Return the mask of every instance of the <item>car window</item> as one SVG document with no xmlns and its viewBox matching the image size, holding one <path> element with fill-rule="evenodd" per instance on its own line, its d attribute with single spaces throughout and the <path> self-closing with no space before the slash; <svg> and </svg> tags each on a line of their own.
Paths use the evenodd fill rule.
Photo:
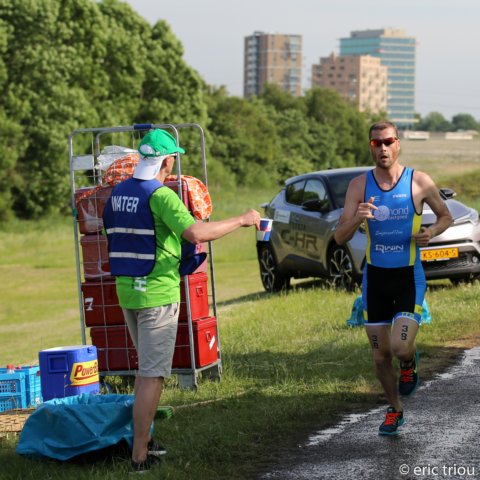
<svg viewBox="0 0 480 480">
<path fill-rule="evenodd" d="M 287 186 L 286 191 L 286 202 L 297 205 L 301 205 L 303 201 L 305 182 L 304 180 L 297 182 L 293 183 Z"/>
<path fill-rule="evenodd" d="M 337 175 L 333 175 L 329 177 L 328 182 L 332 196 L 333 196 L 333 200 L 337 208 L 342 208 L 344 207 L 346 192 L 348 188 L 350 182 L 353 178 L 357 177 L 363 173 L 359 172 L 349 172 Z"/>
<path fill-rule="evenodd" d="M 306 182 L 306 185 L 304 191 L 303 201 L 312 200 L 318 200 L 322 202 L 327 199 L 327 195 L 324 183 L 317 179 L 311 179 Z"/>
</svg>

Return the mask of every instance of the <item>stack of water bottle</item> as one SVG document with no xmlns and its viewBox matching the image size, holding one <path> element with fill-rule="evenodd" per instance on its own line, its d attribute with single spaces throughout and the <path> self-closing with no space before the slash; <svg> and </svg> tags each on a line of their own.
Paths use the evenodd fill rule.
<svg viewBox="0 0 480 480">
<path fill-rule="evenodd" d="M 42 403 L 41 384 L 39 366 L 16 366 L 9 364 L 4 368 L 0 368 L 0 412 L 34 407 Z"/>
</svg>

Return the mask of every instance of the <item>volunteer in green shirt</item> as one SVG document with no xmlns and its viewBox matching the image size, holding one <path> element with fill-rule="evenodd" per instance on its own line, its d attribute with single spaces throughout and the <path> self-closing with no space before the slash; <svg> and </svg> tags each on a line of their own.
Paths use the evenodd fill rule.
<svg viewBox="0 0 480 480">
<path fill-rule="evenodd" d="M 145 284 L 143 289 L 134 288 L 131 277 L 117 277 L 116 281 L 117 293 L 120 304 L 123 308 L 134 309 L 140 309 L 180 302 L 180 292 L 178 288 L 180 277 L 178 269 L 181 252 L 180 243 L 182 239 L 182 233 L 196 221 L 187 210 L 176 193 L 171 188 L 159 188 L 152 194 L 149 204 L 153 215 L 156 235 L 158 239 L 156 249 L 156 260 L 152 272 L 146 276 L 144 280 Z"/>
<path fill-rule="evenodd" d="M 241 227 L 254 226 L 259 229 L 260 215 L 256 210 L 249 210 L 239 216 L 215 222 L 196 222 L 173 190 L 163 187 L 162 183 L 172 172 L 176 155 L 185 151 L 177 145 L 175 138 L 164 130 L 156 129 L 148 132 L 139 144 L 140 159 L 132 178 L 117 185 L 105 207 L 104 220 L 109 246 L 109 256 L 111 271 L 116 277 L 117 293 L 130 334 L 137 350 L 139 366 L 135 382 L 135 400 L 133 409 L 134 437 L 132 456 L 132 470 L 141 473 L 150 469 L 166 451 L 150 437 L 150 429 L 162 392 L 165 378 L 170 376 L 176 337 L 180 297 L 179 259 L 181 255 L 181 244 L 186 241 L 195 244 L 217 239 Z"/>
</svg>

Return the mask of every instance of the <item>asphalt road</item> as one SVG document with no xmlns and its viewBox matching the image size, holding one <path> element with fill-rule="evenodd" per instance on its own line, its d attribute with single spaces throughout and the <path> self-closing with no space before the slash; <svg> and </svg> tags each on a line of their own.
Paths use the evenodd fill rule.
<svg viewBox="0 0 480 480">
<path fill-rule="evenodd" d="M 387 407 L 376 408 L 363 414 L 346 416 L 336 427 L 314 433 L 289 458 L 269 472 L 260 476 L 262 480 L 278 479 L 293 480 L 307 479 L 350 480 L 397 480 L 480 479 L 480 416 L 479 412 L 480 394 L 480 346 L 465 352 L 463 358 L 446 372 L 419 387 L 412 397 L 404 399 L 405 425 L 400 428 L 401 433 L 395 437 L 378 436 L 378 428 L 384 417 Z"/>
</svg>

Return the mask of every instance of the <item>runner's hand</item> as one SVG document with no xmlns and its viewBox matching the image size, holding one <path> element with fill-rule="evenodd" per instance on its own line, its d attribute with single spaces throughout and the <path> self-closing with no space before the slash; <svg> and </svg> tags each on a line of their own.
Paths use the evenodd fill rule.
<svg viewBox="0 0 480 480">
<path fill-rule="evenodd" d="M 368 201 L 368 202 L 359 204 L 356 215 L 358 219 L 362 220 L 362 221 L 366 219 L 373 219 L 374 217 L 372 213 L 372 210 L 377 210 L 377 207 L 373 204 L 374 200 L 374 197 L 370 197 Z"/>
<path fill-rule="evenodd" d="M 417 244 L 419 247 L 423 247 L 428 246 L 429 242 L 430 241 L 432 237 L 432 233 L 430 229 L 425 227 L 421 227 L 420 231 L 417 234 L 413 235 L 414 239 L 415 239 Z"/>
</svg>

